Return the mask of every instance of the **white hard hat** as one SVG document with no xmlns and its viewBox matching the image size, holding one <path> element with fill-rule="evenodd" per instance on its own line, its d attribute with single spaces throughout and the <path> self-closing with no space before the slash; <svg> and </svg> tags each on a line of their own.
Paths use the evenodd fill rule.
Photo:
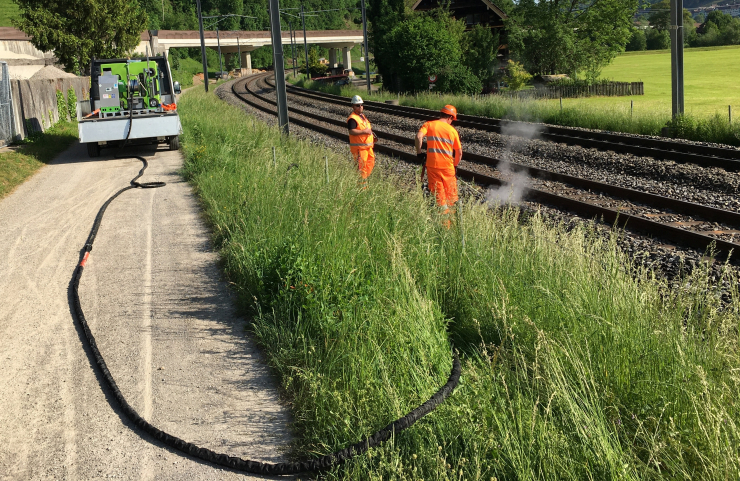
<svg viewBox="0 0 740 481">
<path fill-rule="evenodd" d="M 352 97 L 351 102 L 352 105 L 356 105 L 360 104 L 360 105 L 364 103 L 362 99 L 359 95 L 356 95 Z"/>
</svg>

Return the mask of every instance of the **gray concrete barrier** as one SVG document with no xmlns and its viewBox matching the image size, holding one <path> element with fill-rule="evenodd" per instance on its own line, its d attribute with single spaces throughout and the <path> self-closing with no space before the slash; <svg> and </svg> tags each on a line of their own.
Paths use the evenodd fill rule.
<svg viewBox="0 0 740 481">
<path fill-rule="evenodd" d="M 90 77 L 31 80 L 11 80 L 14 119 L 17 139 L 28 137 L 30 131 L 44 131 L 56 123 L 59 119 L 56 92 L 61 91 L 66 99 L 69 88 L 74 89 L 76 97 L 80 100 L 89 98 Z M 74 116 L 76 112 L 70 112 Z"/>
</svg>

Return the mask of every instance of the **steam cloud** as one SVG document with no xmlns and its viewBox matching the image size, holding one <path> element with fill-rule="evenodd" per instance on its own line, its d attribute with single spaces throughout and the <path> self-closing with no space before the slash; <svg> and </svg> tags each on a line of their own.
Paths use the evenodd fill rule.
<svg viewBox="0 0 740 481">
<path fill-rule="evenodd" d="M 528 141 L 537 138 L 542 128 L 534 124 L 512 123 L 502 125 L 501 135 L 508 137 L 505 150 L 501 158 L 498 168 L 504 178 L 508 178 L 508 184 L 497 187 L 489 188 L 486 194 L 486 201 L 492 205 L 500 205 L 505 204 L 516 205 L 521 203 L 530 183 L 529 176 L 524 172 L 513 172 L 510 165 L 511 153 L 519 151 L 525 146 Z"/>
</svg>

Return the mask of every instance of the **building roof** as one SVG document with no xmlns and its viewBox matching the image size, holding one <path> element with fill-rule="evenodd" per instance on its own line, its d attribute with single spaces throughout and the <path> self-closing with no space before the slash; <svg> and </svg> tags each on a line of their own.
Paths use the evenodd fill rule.
<svg viewBox="0 0 740 481">
<path fill-rule="evenodd" d="M 30 38 L 23 32 L 15 28 L 11 27 L 0 27 L 0 40 L 30 40 Z"/>
<path fill-rule="evenodd" d="M 503 19 L 507 19 L 508 15 L 501 9 L 489 0 L 479 0 L 484 4 L 491 10 L 493 11 Z M 417 0 L 412 7 L 414 11 L 423 0 Z"/>
</svg>

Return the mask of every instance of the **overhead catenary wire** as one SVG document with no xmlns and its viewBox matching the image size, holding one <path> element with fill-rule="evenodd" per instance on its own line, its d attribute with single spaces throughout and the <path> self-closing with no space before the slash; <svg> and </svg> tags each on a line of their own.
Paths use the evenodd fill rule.
<svg viewBox="0 0 740 481">
<path fill-rule="evenodd" d="M 130 156 L 143 162 L 143 166 L 136 177 L 130 181 L 130 185 L 121 189 L 109 198 L 98 211 L 90 233 L 82 250 L 81 259 L 74 272 L 70 287 L 71 291 L 72 310 L 83 331 L 91 353 L 106 385 L 128 419 L 139 429 L 144 431 L 159 441 L 185 454 L 222 466 L 249 473 L 265 475 L 282 475 L 323 471 L 355 456 L 359 455 L 389 439 L 394 435 L 408 428 L 421 418 L 432 411 L 450 395 L 460 381 L 461 365 L 457 354 L 453 352 L 453 359 L 451 373 L 446 383 L 427 401 L 401 418 L 393 422 L 365 439 L 336 452 L 314 459 L 296 462 L 276 463 L 267 463 L 239 458 L 210 450 L 183 440 L 159 429 L 140 416 L 136 410 L 130 405 L 116 383 L 102 355 L 83 312 L 79 295 L 79 284 L 107 207 L 120 195 L 126 191 L 137 188 L 157 188 L 165 186 L 165 182 L 138 182 L 148 166 L 147 160 L 139 156 Z"/>
</svg>

